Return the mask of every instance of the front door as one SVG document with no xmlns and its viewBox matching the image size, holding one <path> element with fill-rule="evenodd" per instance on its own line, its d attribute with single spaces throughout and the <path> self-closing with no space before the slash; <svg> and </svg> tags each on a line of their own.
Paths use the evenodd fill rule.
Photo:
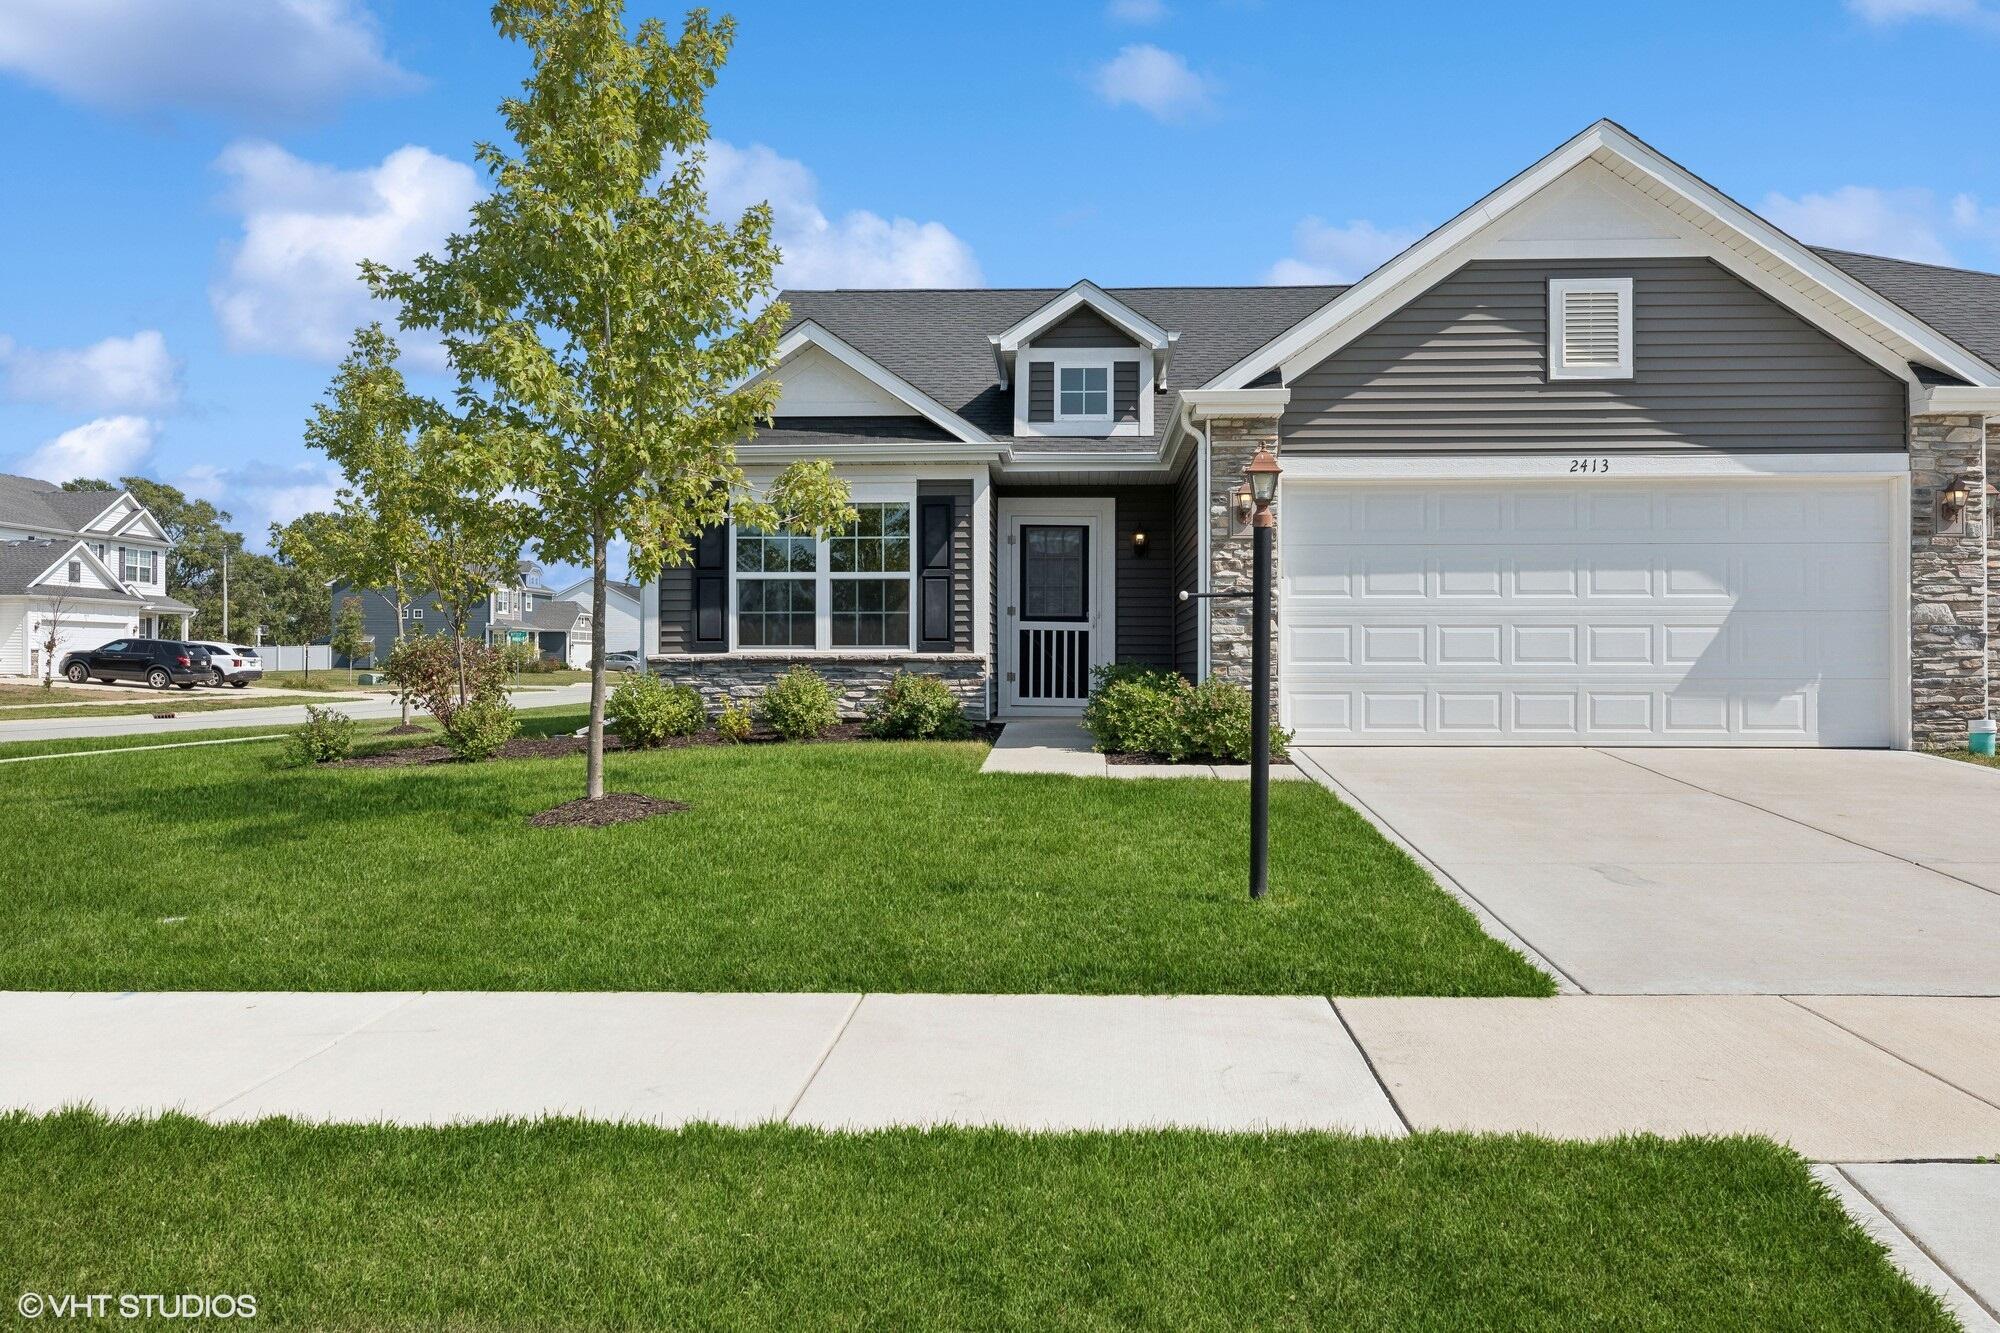
<svg viewBox="0 0 2000 1333">
<path fill-rule="evenodd" d="M 1112 500 L 1064 498 L 1000 501 L 1004 540 L 1001 574 L 1001 649 L 1004 707 L 1013 714 L 1078 711 L 1089 694 L 1092 667 L 1113 660 Z"/>
</svg>

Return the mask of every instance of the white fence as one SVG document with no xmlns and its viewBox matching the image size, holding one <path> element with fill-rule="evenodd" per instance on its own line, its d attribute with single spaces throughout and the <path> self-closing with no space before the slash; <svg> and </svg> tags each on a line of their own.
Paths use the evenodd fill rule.
<svg viewBox="0 0 2000 1333">
<path fill-rule="evenodd" d="M 257 651 L 265 671 L 279 671 L 332 670 L 332 651 L 329 645 L 266 645 L 257 646 Z"/>
</svg>

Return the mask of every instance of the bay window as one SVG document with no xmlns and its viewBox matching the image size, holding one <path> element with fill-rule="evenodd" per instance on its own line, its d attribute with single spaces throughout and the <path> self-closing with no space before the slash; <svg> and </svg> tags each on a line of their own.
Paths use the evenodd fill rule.
<svg viewBox="0 0 2000 1333">
<path fill-rule="evenodd" d="M 906 650 L 912 646 L 913 523 L 914 493 L 903 487 L 896 499 L 876 499 L 865 491 L 851 502 L 857 517 L 852 525 L 819 541 L 805 535 L 740 528 L 734 532 L 735 646 L 743 650 L 776 649 L 835 650 L 879 649 Z"/>
</svg>

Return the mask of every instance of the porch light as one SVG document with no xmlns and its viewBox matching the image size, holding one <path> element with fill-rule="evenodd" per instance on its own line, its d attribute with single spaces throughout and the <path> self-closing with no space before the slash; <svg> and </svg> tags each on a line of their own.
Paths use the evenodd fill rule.
<svg viewBox="0 0 2000 1333">
<path fill-rule="evenodd" d="M 1274 497 L 1281 470 L 1275 458 L 1268 449 L 1260 448 L 1244 470 L 1255 503 L 1260 510 L 1269 505 Z"/>
<path fill-rule="evenodd" d="M 1248 526 L 1253 511 L 1253 493 L 1250 485 L 1247 481 L 1238 485 L 1232 493 L 1234 518 L 1237 528 Z"/>
<path fill-rule="evenodd" d="M 1149 537 L 1142 529 L 1133 533 L 1131 537 L 1131 544 L 1135 558 L 1142 558 L 1147 554 Z"/>
</svg>

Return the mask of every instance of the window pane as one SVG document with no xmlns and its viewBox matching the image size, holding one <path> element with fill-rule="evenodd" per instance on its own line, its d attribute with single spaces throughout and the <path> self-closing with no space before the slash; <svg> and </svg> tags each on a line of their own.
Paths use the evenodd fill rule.
<svg viewBox="0 0 2000 1333">
<path fill-rule="evenodd" d="M 1081 620 L 1087 617 L 1087 528 L 1077 525 L 1025 525 L 1020 529 L 1021 557 L 1022 617 L 1028 620 Z"/>
<path fill-rule="evenodd" d="M 815 647 L 814 582 L 808 579 L 743 578 L 738 581 L 738 643 L 746 647 Z"/>
<path fill-rule="evenodd" d="M 842 647 L 908 647 L 910 623 L 909 615 L 910 587 L 908 580 L 896 579 L 856 580 L 833 580 L 831 625 L 832 644 Z"/>
<path fill-rule="evenodd" d="M 829 567 L 832 573 L 887 572 L 907 571 L 910 567 L 910 505 L 901 503 L 856 504 L 857 522 L 844 533 L 829 540 Z"/>
</svg>

